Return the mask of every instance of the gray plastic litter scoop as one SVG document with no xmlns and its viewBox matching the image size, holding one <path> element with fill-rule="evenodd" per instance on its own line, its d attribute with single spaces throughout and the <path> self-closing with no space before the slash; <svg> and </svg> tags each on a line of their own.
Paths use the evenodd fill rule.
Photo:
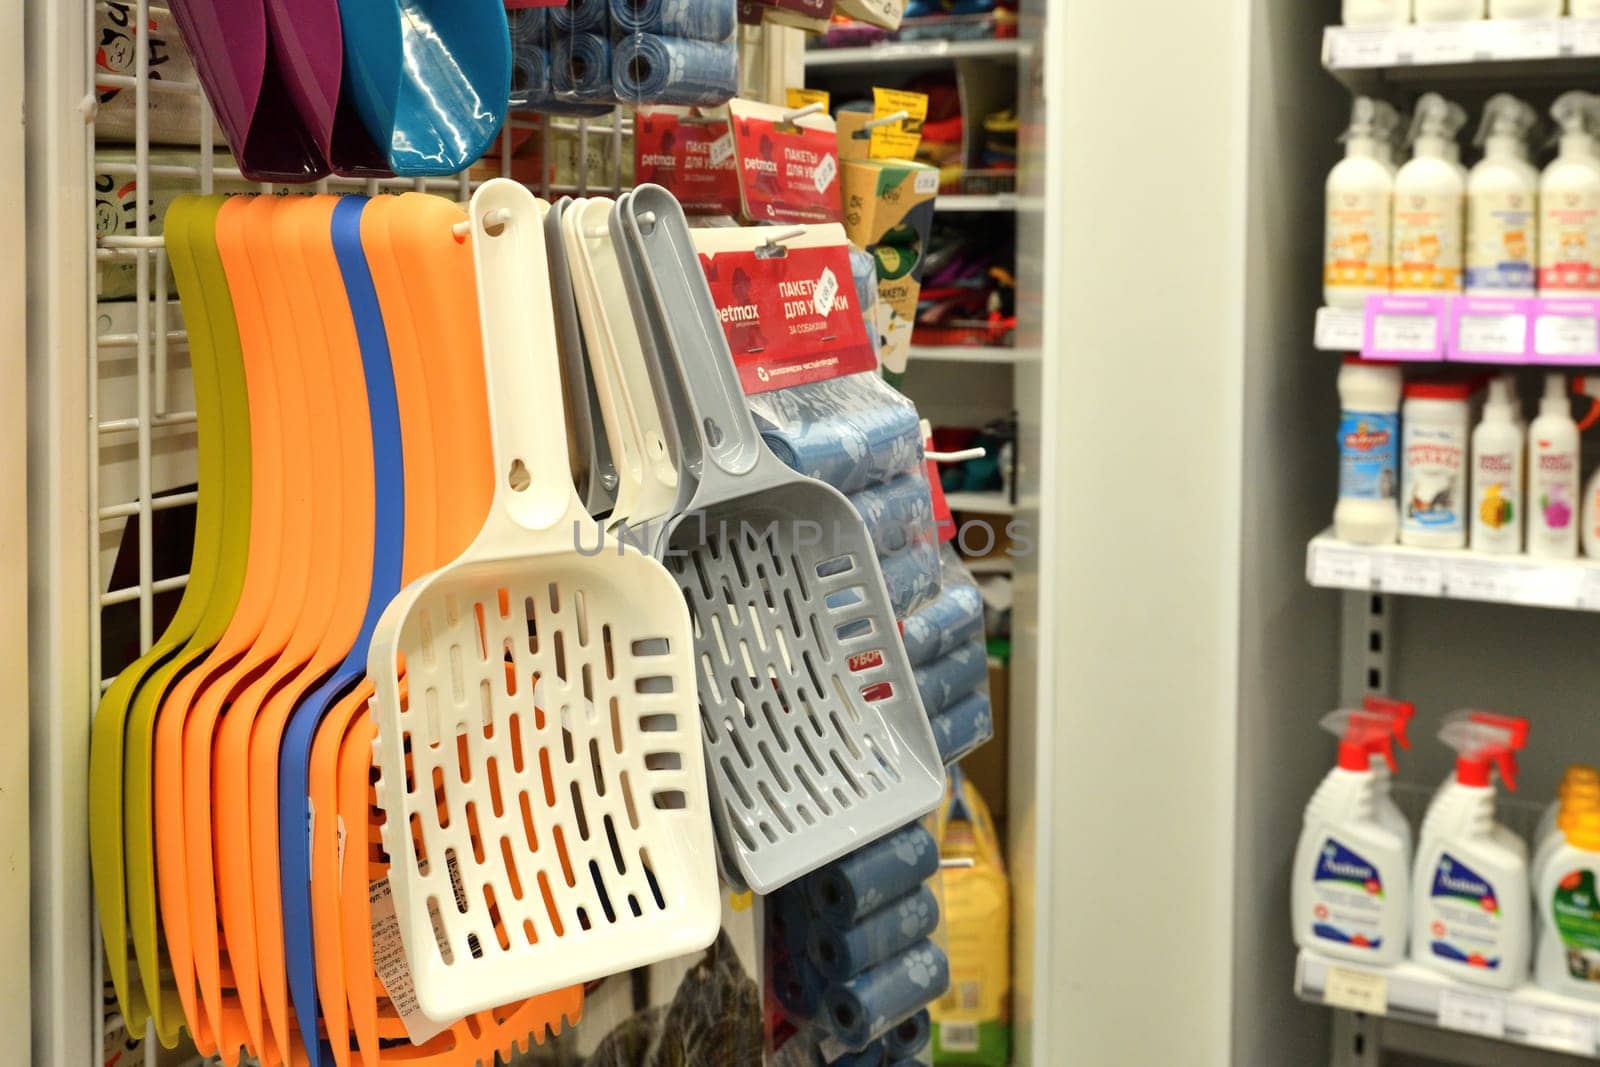
<svg viewBox="0 0 1600 1067">
<path fill-rule="evenodd" d="M 932 732 L 916 691 L 868 532 L 858 514 L 839 491 L 789 470 L 764 444 L 750 415 L 680 206 L 664 188 L 639 186 L 625 206 L 623 221 L 647 299 L 654 306 L 662 358 L 673 360 L 685 386 L 686 409 L 678 412 L 680 435 L 693 438 L 702 461 L 690 510 L 673 518 L 665 535 L 665 562 L 681 586 L 690 608 L 712 811 L 722 845 L 748 887 L 764 895 L 933 810 L 942 796 L 943 774 Z"/>
</svg>

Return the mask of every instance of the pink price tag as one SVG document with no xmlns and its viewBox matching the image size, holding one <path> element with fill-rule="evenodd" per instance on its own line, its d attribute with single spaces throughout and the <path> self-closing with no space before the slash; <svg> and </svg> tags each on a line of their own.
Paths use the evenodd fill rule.
<svg viewBox="0 0 1600 1067">
<path fill-rule="evenodd" d="M 1450 298 L 1444 295 L 1377 295 L 1368 297 L 1365 312 L 1362 353 L 1365 358 L 1392 361 L 1438 361 L 1443 359 L 1448 334 Z"/>
<path fill-rule="evenodd" d="M 1532 298 L 1468 297 L 1451 300 L 1449 341 L 1446 358 L 1453 361 L 1510 364 L 1525 362 L 1532 349 L 1532 327 L 1536 302 Z"/>
</svg>

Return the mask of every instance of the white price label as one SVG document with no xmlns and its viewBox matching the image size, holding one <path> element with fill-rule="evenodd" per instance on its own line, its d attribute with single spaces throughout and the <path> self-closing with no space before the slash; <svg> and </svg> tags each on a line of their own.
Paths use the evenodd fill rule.
<svg viewBox="0 0 1600 1067">
<path fill-rule="evenodd" d="M 1584 575 L 1579 587 L 1578 598 L 1578 606 L 1583 609 L 1593 611 L 1600 611 L 1600 568 L 1590 568 L 1585 570 Z"/>
<path fill-rule="evenodd" d="M 1517 59 L 1550 58 L 1559 54 L 1562 37 L 1559 20 L 1501 19 L 1468 24 L 1478 40 L 1474 52 L 1474 58 L 1503 61 Z"/>
<path fill-rule="evenodd" d="M 837 277 L 829 267 L 824 267 L 821 275 L 813 286 L 813 305 L 816 312 L 819 316 L 826 317 L 831 313 L 839 288 Z"/>
<path fill-rule="evenodd" d="M 1580 584 L 1573 570 L 1563 567 L 1526 566 L 1517 568 L 1508 599 L 1513 603 L 1532 606 L 1571 608 L 1577 606 Z"/>
<path fill-rule="evenodd" d="M 1381 562 L 1379 588 L 1386 592 L 1405 595 L 1442 596 L 1444 585 L 1443 563 L 1435 559 L 1419 558 L 1395 555 L 1384 557 Z"/>
<path fill-rule="evenodd" d="M 1563 37 L 1561 48 L 1563 54 L 1577 56 L 1593 56 L 1600 55 L 1600 19 L 1579 19 L 1573 18 L 1563 20 Z"/>
<path fill-rule="evenodd" d="M 1360 551 L 1319 546 L 1313 550 L 1311 582 L 1315 586 L 1329 588 L 1340 588 L 1365 591 L 1371 589 L 1373 575 L 1372 556 Z"/>
<path fill-rule="evenodd" d="M 1413 26 L 1404 32 L 1409 44 L 1408 48 L 1412 61 L 1418 64 L 1439 64 L 1465 62 L 1473 58 L 1475 47 L 1466 25 L 1450 23 Z"/>
<path fill-rule="evenodd" d="M 1458 598 L 1496 602 L 1503 602 L 1509 599 L 1514 582 L 1512 566 L 1508 564 L 1483 560 L 1464 559 L 1451 561 L 1447 568 L 1446 583 L 1451 596 Z"/>
<path fill-rule="evenodd" d="M 1380 314 L 1375 317 L 1372 348 L 1376 351 L 1426 353 L 1436 352 L 1438 348 L 1438 318 L 1434 315 L 1396 314 Z"/>
<path fill-rule="evenodd" d="M 1542 315 L 1537 318 L 1535 324 L 1535 350 L 1539 355 L 1560 356 L 1600 356 L 1600 322 L 1588 316 Z"/>
<path fill-rule="evenodd" d="M 1396 60 L 1401 33 L 1398 28 L 1381 27 L 1368 29 L 1330 28 L 1329 65 L 1335 69 L 1354 69 L 1393 66 Z"/>
<path fill-rule="evenodd" d="M 832 155 L 825 155 L 822 160 L 815 168 L 813 177 L 814 185 L 818 193 L 825 192 L 832 183 L 837 173 L 837 163 Z"/>
<path fill-rule="evenodd" d="M 919 171 L 914 178 L 913 188 L 916 195 L 927 195 L 936 194 L 938 190 L 940 174 L 934 170 Z"/>
<path fill-rule="evenodd" d="M 1521 314 L 1477 315 L 1462 315 L 1459 324 L 1457 347 L 1461 352 L 1494 355 L 1519 355 L 1525 352 L 1527 343 L 1527 317 Z"/>
<path fill-rule="evenodd" d="M 1326 1004 L 1332 1007 L 1373 1015 L 1382 1015 L 1387 1013 L 1387 977 L 1383 975 L 1330 966 L 1327 973 L 1323 998 Z"/>
<path fill-rule="evenodd" d="M 1358 352 L 1362 345 L 1365 320 L 1364 312 L 1358 309 L 1323 307 L 1318 310 L 1315 325 L 1314 345 L 1320 351 Z"/>
<path fill-rule="evenodd" d="M 734 153 L 734 144 L 731 131 L 711 143 L 708 151 L 709 165 L 714 168 L 719 167 L 728 162 Z"/>
<path fill-rule="evenodd" d="M 1439 1025 L 1444 1028 L 1494 1038 L 1503 1038 L 1505 1033 L 1505 1003 L 1502 998 L 1486 995 L 1481 995 L 1446 989 L 1441 992 L 1438 1013 Z"/>
<path fill-rule="evenodd" d="M 1588 1018 L 1572 1015 L 1564 1012 L 1535 1009 L 1531 1014 L 1527 1039 L 1529 1044 L 1552 1050 L 1575 1053 L 1587 1056 L 1595 1053 L 1596 1037 L 1594 1021 Z"/>
</svg>

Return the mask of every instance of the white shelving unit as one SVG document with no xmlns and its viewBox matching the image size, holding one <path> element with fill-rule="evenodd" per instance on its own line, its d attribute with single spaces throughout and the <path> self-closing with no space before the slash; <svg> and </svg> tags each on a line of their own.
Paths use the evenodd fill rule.
<svg viewBox="0 0 1600 1067">
<path fill-rule="evenodd" d="M 941 196 L 937 202 L 938 210 L 948 212 L 970 213 L 991 212 L 1012 212 L 1017 209 L 1018 201 L 1016 193 L 987 195 L 959 195 Z"/>
<path fill-rule="evenodd" d="M 952 511 L 983 514 L 1004 515 L 1014 514 L 1017 508 L 1005 494 L 998 492 L 955 492 L 946 494 L 946 501 Z"/>
<path fill-rule="evenodd" d="M 1322 63 L 1330 73 L 1355 89 L 1369 89 L 1374 82 L 1393 81 L 1443 83 L 1462 80 L 1513 80 L 1528 76 L 1547 84 L 1570 78 L 1592 80 L 1596 59 L 1600 59 L 1600 20 L 1561 18 L 1537 20 L 1493 20 L 1380 27 L 1328 27 L 1323 36 Z"/>
<path fill-rule="evenodd" d="M 1018 39 L 998 39 L 967 41 L 945 41 L 927 40 L 886 43 L 850 48 L 811 48 L 806 50 L 805 63 L 808 69 L 890 66 L 902 67 L 937 68 L 959 59 L 995 60 L 1015 62 L 1031 49 L 1031 43 Z"/>
<path fill-rule="evenodd" d="M 953 345 L 944 346 L 913 346 L 910 350 L 910 361 L 937 361 L 974 364 L 1010 365 L 1026 357 L 1013 347 L 984 347 Z"/>
<path fill-rule="evenodd" d="M 1600 561 L 1584 559 L 1549 560 L 1520 556 L 1497 556 L 1463 550 L 1433 550 L 1397 545 L 1369 546 L 1342 542 L 1326 532 L 1313 539 L 1307 549 L 1306 573 L 1310 584 L 1322 588 L 1584 611 L 1600 611 Z"/>
<path fill-rule="evenodd" d="M 1300 951 L 1296 964 L 1295 991 L 1302 1000 L 1338 1009 L 1436 1027 L 1536 1048 L 1594 1058 L 1600 1051 L 1600 1004 L 1554 994 L 1528 984 L 1508 991 L 1468 985 L 1408 961 L 1389 967 L 1375 967 L 1327 958 L 1311 951 Z"/>
</svg>

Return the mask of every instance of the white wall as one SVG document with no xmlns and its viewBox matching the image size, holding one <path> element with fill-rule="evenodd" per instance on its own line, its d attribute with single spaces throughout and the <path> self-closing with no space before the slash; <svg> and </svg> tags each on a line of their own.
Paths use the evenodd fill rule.
<svg viewBox="0 0 1600 1067">
<path fill-rule="evenodd" d="M 1161 5 L 1083 1 L 1051 5 L 1050 135 L 1065 144 L 1064 165 L 1052 181 L 1050 226 L 1062 252 L 1047 286 L 1047 381 L 1045 451 L 1052 475 L 1044 491 L 1046 529 L 1058 530 L 1044 580 L 1053 597 L 1044 642 L 1052 668 L 1040 712 L 1054 721 L 1047 778 L 1054 793 L 1050 898 L 1049 988 L 1038 993 L 1050 1029 L 1035 1063 L 1220 1065 L 1230 1062 L 1236 665 L 1239 649 L 1240 507 L 1249 6 L 1217 0 Z"/>
</svg>

